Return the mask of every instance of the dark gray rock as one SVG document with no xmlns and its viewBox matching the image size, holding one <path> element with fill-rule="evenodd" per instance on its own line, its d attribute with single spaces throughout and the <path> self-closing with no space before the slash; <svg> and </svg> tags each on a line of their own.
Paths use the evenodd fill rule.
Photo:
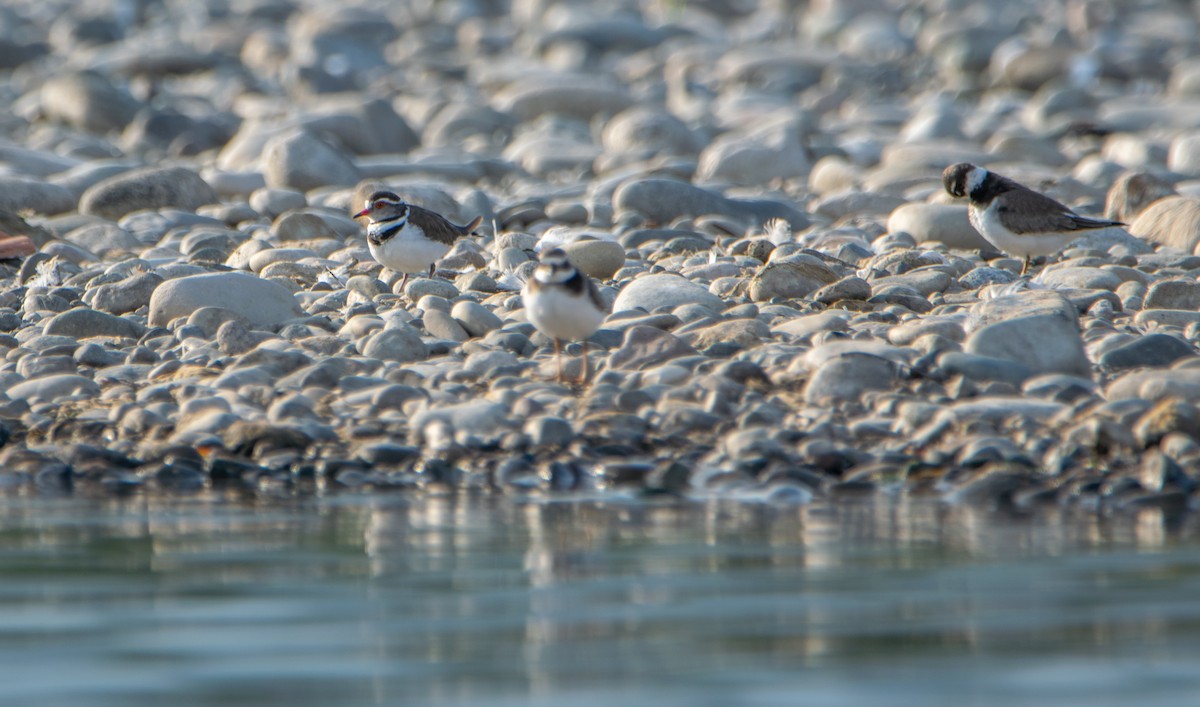
<svg viewBox="0 0 1200 707">
<path fill-rule="evenodd" d="M 655 367 L 665 362 L 679 357 L 695 355 L 697 351 L 677 337 L 654 327 L 642 326 L 635 326 L 626 331 L 624 342 L 609 356 L 608 368 L 631 370 L 642 370 Z"/>
<path fill-rule="evenodd" d="M 62 186 L 37 180 L 17 177 L 0 177 L 0 210 L 16 213 L 27 210 L 42 214 L 53 215 L 75 210 L 76 198 L 72 193 Z"/>
<path fill-rule="evenodd" d="M 66 123 L 80 130 L 101 134 L 124 129 L 133 119 L 141 105 L 127 90 L 117 87 L 106 77 L 99 73 L 90 71 L 68 72 L 52 75 L 41 87 L 41 102 L 44 113 L 52 120 Z"/>
<path fill-rule="evenodd" d="M 154 291 L 164 279 L 156 273 L 150 272 L 137 275 L 118 282 L 100 285 L 86 292 L 83 300 L 96 309 L 115 314 L 124 314 L 148 305 Z"/>
<path fill-rule="evenodd" d="M 77 308 L 60 314 L 48 320 L 43 329 L 43 334 L 68 336 L 78 339 L 100 336 L 139 339 L 145 332 L 145 327 L 134 322 L 108 313 L 86 308 Z"/>
<path fill-rule="evenodd" d="M 203 205 L 215 203 L 219 200 L 215 191 L 195 172 L 181 167 L 153 167 L 124 173 L 103 180 L 86 190 L 80 200 L 80 212 L 116 220 L 134 211 L 170 208 L 193 211 Z"/>
<path fill-rule="evenodd" d="M 1018 387 L 1033 374 L 1029 367 L 1021 363 L 991 356 L 958 352 L 948 352 L 938 357 L 938 365 L 945 373 L 953 375 L 961 375 L 974 381 L 1001 381 Z"/>
<path fill-rule="evenodd" d="M 621 184 L 613 194 L 613 207 L 617 213 L 633 212 L 653 223 L 668 223 L 682 217 L 694 217 L 712 214 L 724 215 L 749 223 L 761 224 L 772 218 L 783 218 L 794 228 L 804 228 L 810 224 L 810 219 L 795 208 L 768 200 L 735 200 L 682 181 L 657 177 L 631 179 Z"/>
<path fill-rule="evenodd" d="M 1191 345 L 1177 337 L 1166 334 L 1155 333 L 1140 337 L 1135 340 L 1104 353 L 1100 358 L 1101 365 L 1114 369 L 1124 369 L 1138 367 L 1160 367 L 1167 366 L 1180 359 L 1195 355 L 1195 351 Z"/>
<path fill-rule="evenodd" d="M 263 150 L 263 171 L 268 187 L 289 187 L 304 191 L 327 185 L 342 186 L 354 186 L 361 178 L 360 171 L 344 152 L 304 130 L 293 130 L 268 141 Z"/>
<path fill-rule="evenodd" d="M 467 341 L 470 336 L 460 323 L 453 318 L 448 312 L 437 309 L 431 309 L 424 312 L 422 319 L 423 326 L 430 335 L 436 338 L 459 342 Z"/>
<path fill-rule="evenodd" d="M 874 390 L 889 390 L 894 384 L 897 372 L 896 364 L 887 358 L 861 353 L 848 353 L 828 359 L 818 367 L 806 384 L 804 392 L 805 400 L 811 404 L 834 403 L 857 403 L 863 393 Z"/>
<path fill-rule="evenodd" d="M 1164 309 L 1187 310 L 1195 311 L 1200 309 L 1200 282 L 1193 280 L 1172 279 L 1159 281 L 1150 286 L 1144 299 L 1143 305 L 1144 309 Z"/>
</svg>

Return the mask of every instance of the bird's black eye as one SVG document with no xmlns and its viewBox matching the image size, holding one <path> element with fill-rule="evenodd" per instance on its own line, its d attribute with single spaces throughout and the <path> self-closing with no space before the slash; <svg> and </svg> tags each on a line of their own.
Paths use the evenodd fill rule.
<svg viewBox="0 0 1200 707">
<path fill-rule="evenodd" d="M 384 208 L 387 203 L 383 200 L 376 200 L 371 208 L 378 210 Z"/>
</svg>

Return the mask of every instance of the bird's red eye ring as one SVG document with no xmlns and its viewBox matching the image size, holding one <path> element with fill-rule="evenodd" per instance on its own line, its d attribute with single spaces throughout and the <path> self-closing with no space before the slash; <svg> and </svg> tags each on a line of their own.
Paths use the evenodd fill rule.
<svg viewBox="0 0 1200 707">
<path fill-rule="evenodd" d="M 386 203 L 384 200 L 378 200 L 373 203 L 372 208 L 377 210 L 385 207 Z"/>
</svg>

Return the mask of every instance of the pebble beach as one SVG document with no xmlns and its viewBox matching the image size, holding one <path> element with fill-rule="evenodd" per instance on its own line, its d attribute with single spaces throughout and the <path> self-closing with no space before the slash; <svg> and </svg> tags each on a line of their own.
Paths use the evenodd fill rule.
<svg viewBox="0 0 1200 707">
<path fill-rule="evenodd" d="M 192 493 L 210 489 L 270 496 L 360 490 L 713 498 L 794 505 L 846 495 L 917 493 L 973 505 L 1185 512 L 1200 503 L 1200 255 L 1200 15 L 1179 3 L 794 0 L 332 2 L 116 0 L 87 4 L 13 1 L 0 11 L 0 247 L 0 486 L 12 493 Z M 1128 224 L 1091 231 L 1020 278 L 1022 262 L 985 242 L 940 183 L 943 168 L 966 161 L 1006 175 L 1085 214 Z M 561 246 L 612 303 L 612 313 L 589 341 L 592 379 L 583 387 L 556 381 L 552 342 L 527 322 L 519 290 L 543 250 Z M 459 242 L 430 277 L 402 278 L 372 260 L 357 211 L 381 187 L 461 224 L 483 216 L 477 235 Z M 581 346 L 567 347 L 568 374 L 579 375 Z"/>
</svg>

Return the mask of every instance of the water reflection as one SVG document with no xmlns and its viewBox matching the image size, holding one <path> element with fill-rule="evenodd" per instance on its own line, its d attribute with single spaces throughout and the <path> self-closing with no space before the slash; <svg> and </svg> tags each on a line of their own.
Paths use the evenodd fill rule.
<svg viewBox="0 0 1200 707">
<path fill-rule="evenodd" d="M 0 527 L 0 658 L 13 674 L 0 684 L 0 703 L 56 704 L 85 694 L 92 705 L 167 698 L 173 705 L 283 700 L 300 705 L 336 704 L 559 702 L 657 701 L 667 704 L 723 703 L 751 694 L 761 704 L 871 700 L 892 702 L 898 693 L 925 705 L 995 694 L 1010 702 L 1038 696 L 1048 685 L 1090 704 L 1116 698 L 1106 681 L 1114 674 L 1140 689 L 1139 700 L 1177 697 L 1200 686 L 1181 658 L 1200 648 L 1200 548 L 1195 521 L 1152 509 L 1118 517 L 1058 508 L 1023 517 L 902 497 L 831 505 L 773 507 L 718 502 L 524 501 L 460 495 L 415 499 L 385 496 L 243 503 L 216 497 L 108 501 L 5 499 Z"/>
</svg>

